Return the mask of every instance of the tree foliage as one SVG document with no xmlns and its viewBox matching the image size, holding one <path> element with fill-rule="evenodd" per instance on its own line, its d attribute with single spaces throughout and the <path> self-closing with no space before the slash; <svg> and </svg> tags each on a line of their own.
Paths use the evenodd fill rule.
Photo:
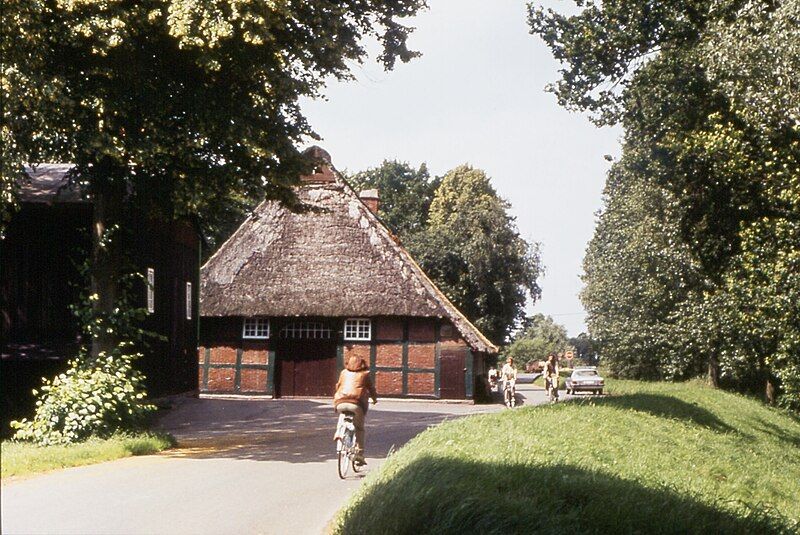
<svg viewBox="0 0 800 535">
<path fill-rule="evenodd" d="M 289 184 L 303 162 L 294 145 L 313 133 L 299 109 L 299 96 L 318 96 L 327 77 L 350 78 L 350 63 L 364 60 L 363 36 L 375 37 L 383 44 L 382 63 L 390 70 L 398 57 L 404 62 L 417 55 L 405 45 L 409 30 L 396 19 L 412 15 L 425 4 L 420 0 L 351 2 L 279 2 L 184 0 L 150 0 L 142 2 L 80 0 L 43 3 L 13 0 L 5 4 L 2 43 L 3 61 L 3 177 L 19 175 L 22 163 L 55 160 L 73 162 L 93 193 L 103 180 L 137 184 L 136 192 L 152 201 L 167 200 L 177 213 L 211 218 L 221 210 L 232 191 L 258 197 L 290 198 Z"/>
<path fill-rule="evenodd" d="M 360 172 L 347 178 L 356 190 L 375 189 L 379 190 L 380 200 L 378 213 L 384 223 L 397 235 L 402 239 L 408 238 L 424 230 L 427 224 L 429 210 L 436 190 L 441 182 L 441 178 L 431 178 L 426 166 L 423 162 L 417 170 L 403 162 L 385 160 L 380 166 Z"/>
<path fill-rule="evenodd" d="M 167 219 L 181 217 L 195 220 L 213 237 L 225 231 L 227 223 L 252 202 L 266 197 L 292 203 L 295 178 L 312 165 L 295 147 L 315 134 L 299 109 L 298 98 L 319 96 L 327 78 L 349 79 L 351 65 L 367 57 L 362 38 L 375 38 L 382 44 L 381 62 L 388 69 L 417 55 L 406 44 L 411 29 L 398 21 L 424 7 L 424 0 L 315 1 L 311 2 L 216 0 L 60 0 L 52 1 L 10 0 L 4 3 L 0 52 L 2 56 L 2 182 L 3 216 L 8 218 L 24 163 L 55 161 L 75 163 L 72 180 L 79 181 L 94 205 L 92 268 L 92 292 L 99 296 L 94 308 L 110 313 L 117 305 L 117 282 L 124 252 L 118 244 L 100 244 L 108 229 L 125 224 L 129 214 Z M 98 340 L 94 352 L 113 349 L 116 340 Z"/>
<path fill-rule="evenodd" d="M 513 218 L 508 213 L 509 203 L 500 198 L 483 171 L 464 165 L 452 170 L 443 177 L 431 177 L 424 163 L 416 170 L 408 164 L 395 161 L 385 161 L 379 166 L 353 175 L 347 178 L 356 189 L 378 188 L 380 198 L 378 215 L 403 242 L 430 277 L 455 305 L 495 343 L 502 344 L 524 315 L 524 307 L 529 297 L 535 301 L 541 295 L 537 280 L 542 270 L 537 244 L 529 244 L 520 237 Z"/>
<path fill-rule="evenodd" d="M 426 229 L 409 240 L 407 245 L 426 272 L 465 315 L 495 343 L 503 343 L 513 328 L 524 315 L 524 307 L 529 297 L 536 301 L 541 292 L 538 281 L 541 270 L 538 244 L 530 244 L 520 237 L 513 217 L 508 214 L 510 204 L 499 197 L 484 172 L 466 165 L 462 165 L 448 172 L 437 189 L 431 204 Z"/>
<path fill-rule="evenodd" d="M 566 350 L 569 344 L 566 328 L 554 321 L 552 317 L 541 314 L 536 314 L 524 319 L 522 328 L 514 337 L 512 342 L 506 350 L 506 356 L 513 357 L 517 366 L 522 366 L 531 361 L 539 361 L 546 360 L 547 356 L 554 353 L 559 354 Z"/>
<path fill-rule="evenodd" d="M 712 376 L 720 369 L 722 381 L 742 387 L 758 384 L 769 400 L 775 399 L 776 382 L 783 405 L 800 407 L 797 306 L 800 200 L 800 104 L 797 68 L 800 63 L 800 4 L 792 0 L 750 1 L 608 0 L 597 3 L 579 3 L 582 12 L 571 17 L 530 7 L 529 19 L 533 32 L 540 35 L 565 65 L 561 79 L 552 89 L 565 107 L 591 111 L 599 124 L 621 122 L 625 128 L 624 156 L 610 171 L 605 193 L 605 206 L 585 260 L 585 289 L 582 296 L 588 309 L 590 330 L 620 375 L 677 378 L 696 373 L 707 363 Z"/>
</svg>

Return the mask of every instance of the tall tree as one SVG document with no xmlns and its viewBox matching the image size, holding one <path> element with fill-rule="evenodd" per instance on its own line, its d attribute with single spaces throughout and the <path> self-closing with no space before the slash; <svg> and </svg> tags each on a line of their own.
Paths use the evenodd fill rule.
<svg viewBox="0 0 800 535">
<path fill-rule="evenodd" d="M 594 364 L 596 364 L 596 351 L 594 342 L 586 332 L 581 332 L 578 336 L 569 338 L 568 343 L 575 348 L 576 357 L 582 361 Z"/>
<path fill-rule="evenodd" d="M 424 7 L 424 0 L 277 2 L 218 0 L 109 0 L 51 1 L 10 0 L 4 3 L 0 52 L 3 58 L 2 87 L 3 117 L 2 132 L 3 212 L 26 163 L 66 161 L 76 164 L 72 179 L 81 182 L 94 205 L 92 286 L 97 297 L 93 302 L 98 315 L 110 314 L 116 306 L 121 252 L 115 240 L 107 241 L 112 229 L 123 228 L 124 213 L 130 210 L 167 217 L 196 216 L 204 226 L 219 220 L 232 205 L 232 198 L 275 198 L 291 203 L 293 178 L 310 166 L 294 146 L 314 134 L 300 110 L 298 97 L 318 97 L 327 78 L 349 79 L 351 64 L 365 59 L 362 37 L 376 37 L 384 47 L 379 59 L 387 70 L 418 55 L 405 45 L 411 29 L 397 22 Z M 94 342 L 95 351 L 109 348 L 112 338 Z"/>
<path fill-rule="evenodd" d="M 391 160 L 384 160 L 380 166 L 357 173 L 347 178 L 356 189 L 378 189 L 380 197 L 379 215 L 392 231 L 402 239 L 408 238 L 424 230 L 427 224 L 429 210 L 435 192 L 441 181 L 439 178 L 431 178 L 425 163 L 416 170 L 407 163 Z"/>
<path fill-rule="evenodd" d="M 462 312 L 496 343 L 503 343 L 519 320 L 524 317 L 524 307 L 529 298 L 534 301 L 539 298 L 541 291 L 537 281 L 542 269 L 537 244 L 530 244 L 520 237 L 514 219 L 508 212 L 510 205 L 498 196 L 484 171 L 463 165 L 445 174 L 430 206 L 427 228 L 408 242 L 409 248 L 429 275 Z"/>
<path fill-rule="evenodd" d="M 559 354 L 567 349 L 568 341 L 566 328 L 562 325 L 556 323 L 552 317 L 541 314 L 536 314 L 526 318 L 523 322 L 524 327 L 514 337 L 512 342 L 506 350 L 506 355 L 514 358 L 516 363 L 524 366 L 527 362 L 545 360 L 547 356 L 553 353 Z"/>
<path fill-rule="evenodd" d="M 683 378 L 701 373 L 704 353 L 698 350 L 697 343 L 678 328 L 677 307 L 699 288 L 702 279 L 687 247 L 681 243 L 679 229 L 673 213 L 675 209 L 674 198 L 648 178 L 647 168 L 659 164 L 641 156 L 626 143 L 623 158 L 611 168 L 604 192 L 604 206 L 584 259 L 584 288 L 581 293 L 581 299 L 588 313 L 587 323 L 605 361 L 616 376 L 654 379 L 663 378 Z M 689 326 L 686 320 L 681 325 Z"/>
<path fill-rule="evenodd" d="M 573 109 L 590 110 L 599 125 L 621 121 L 626 131 L 623 165 L 631 183 L 639 182 L 654 195 L 672 198 L 671 217 L 661 221 L 665 229 L 679 228 L 675 242 L 655 239 L 638 255 L 642 266 L 652 266 L 660 255 L 689 251 L 696 282 L 676 297 L 658 272 L 642 270 L 643 280 L 620 293 L 630 300 L 647 283 L 660 293 L 650 314 L 660 331 L 670 333 L 667 354 L 677 355 L 674 340 L 701 342 L 693 348 L 706 355 L 711 378 L 740 379 L 754 371 L 760 375 L 769 400 L 776 387 L 782 391 L 785 405 L 800 407 L 797 307 L 789 297 L 798 294 L 797 266 L 800 205 L 796 176 L 800 176 L 800 100 L 795 72 L 800 62 L 800 8 L 796 1 L 739 2 L 732 0 L 689 2 L 682 0 L 605 0 L 598 4 L 581 4 L 581 13 L 571 17 L 530 7 L 529 20 L 533 32 L 540 35 L 565 65 L 561 80 L 552 88 L 562 104 Z M 611 269 L 588 269 L 606 262 L 589 247 L 586 297 L 621 276 Z M 610 195 L 592 244 L 600 252 L 611 240 L 603 221 L 613 226 L 614 201 Z M 608 324 L 617 328 L 631 320 L 630 316 L 605 314 Z M 649 217 L 632 214 L 631 225 L 646 225 Z M 656 371 L 669 371 L 663 360 Z M 667 266 L 667 272 L 680 266 L 681 262 Z"/>
</svg>

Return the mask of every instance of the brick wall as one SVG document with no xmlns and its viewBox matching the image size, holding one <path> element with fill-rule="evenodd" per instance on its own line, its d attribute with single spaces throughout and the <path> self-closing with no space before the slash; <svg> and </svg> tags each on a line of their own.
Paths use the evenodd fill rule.
<svg viewBox="0 0 800 535">
<path fill-rule="evenodd" d="M 239 372 L 241 373 L 240 382 L 240 391 L 250 393 L 265 393 L 267 390 L 268 370 L 262 369 L 252 369 L 244 368 Z"/>
<path fill-rule="evenodd" d="M 352 356 L 363 358 L 371 368 L 379 396 L 420 396 L 439 397 L 441 388 L 447 385 L 441 381 L 460 380 L 441 376 L 437 355 L 458 355 L 468 359 L 472 379 L 484 375 L 484 356 L 473 355 L 455 327 L 445 320 L 432 318 L 381 317 L 373 319 L 373 340 L 369 342 L 341 342 L 340 355 L 344 362 Z M 274 340 L 241 340 L 241 318 L 223 318 L 209 322 L 209 329 L 203 336 L 204 345 L 200 347 L 198 356 L 200 367 L 198 376 L 201 392 L 262 394 L 271 393 L 269 361 L 274 358 Z M 273 328 L 273 335 L 277 335 L 277 328 Z M 472 382 L 466 392 L 472 391 Z"/>
<path fill-rule="evenodd" d="M 379 395 L 403 395 L 403 371 L 377 371 L 375 377 L 375 383 L 376 389 Z"/>
<path fill-rule="evenodd" d="M 377 318 L 374 323 L 374 338 L 377 340 L 392 340 L 397 341 L 402 340 L 404 331 L 403 320 L 399 318 Z"/>
<path fill-rule="evenodd" d="M 198 347 L 198 362 L 199 366 L 198 379 L 201 392 L 212 393 L 228 393 L 271 394 L 268 383 L 269 367 L 270 341 L 256 341 L 244 340 L 235 345 L 229 342 L 216 345 L 202 346 Z"/>
<path fill-rule="evenodd" d="M 376 358 L 375 365 L 378 367 L 402 367 L 403 361 L 403 344 L 391 344 L 379 343 L 376 348 Z"/>
<path fill-rule="evenodd" d="M 434 369 L 436 365 L 436 344 L 408 344 L 408 364 L 409 368 L 417 368 Z"/>
<path fill-rule="evenodd" d="M 414 395 L 433 395 L 435 391 L 435 373 L 422 373 L 416 372 L 408 374 L 408 393 Z"/>
<path fill-rule="evenodd" d="M 433 343 L 436 339 L 436 324 L 435 320 L 424 318 L 411 318 L 408 322 L 408 340 L 414 342 L 428 342 Z"/>
</svg>

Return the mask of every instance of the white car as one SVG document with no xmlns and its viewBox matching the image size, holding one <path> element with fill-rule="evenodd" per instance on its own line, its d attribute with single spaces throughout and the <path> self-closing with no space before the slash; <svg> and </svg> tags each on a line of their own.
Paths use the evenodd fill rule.
<svg viewBox="0 0 800 535">
<path fill-rule="evenodd" d="M 602 394 L 604 387 L 604 379 L 598 373 L 596 367 L 576 367 L 573 371 L 570 377 L 566 378 L 565 385 L 567 394 L 574 394 L 579 391 L 587 391 L 596 394 Z"/>
</svg>

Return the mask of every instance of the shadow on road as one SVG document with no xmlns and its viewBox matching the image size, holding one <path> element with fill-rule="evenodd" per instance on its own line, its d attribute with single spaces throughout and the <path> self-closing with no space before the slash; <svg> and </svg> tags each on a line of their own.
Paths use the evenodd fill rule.
<svg viewBox="0 0 800 535">
<path fill-rule="evenodd" d="M 184 398 L 158 421 L 158 428 L 173 435 L 177 441 L 177 447 L 162 454 L 173 457 L 210 458 L 229 458 L 264 461 L 279 461 L 295 463 L 321 462 L 335 459 L 334 444 L 332 438 L 338 417 L 329 403 L 312 400 L 236 400 Z M 427 428 L 457 415 L 415 410 L 412 404 L 408 410 L 396 409 L 382 410 L 380 403 L 367 413 L 366 457 L 384 457 Z"/>
</svg>

